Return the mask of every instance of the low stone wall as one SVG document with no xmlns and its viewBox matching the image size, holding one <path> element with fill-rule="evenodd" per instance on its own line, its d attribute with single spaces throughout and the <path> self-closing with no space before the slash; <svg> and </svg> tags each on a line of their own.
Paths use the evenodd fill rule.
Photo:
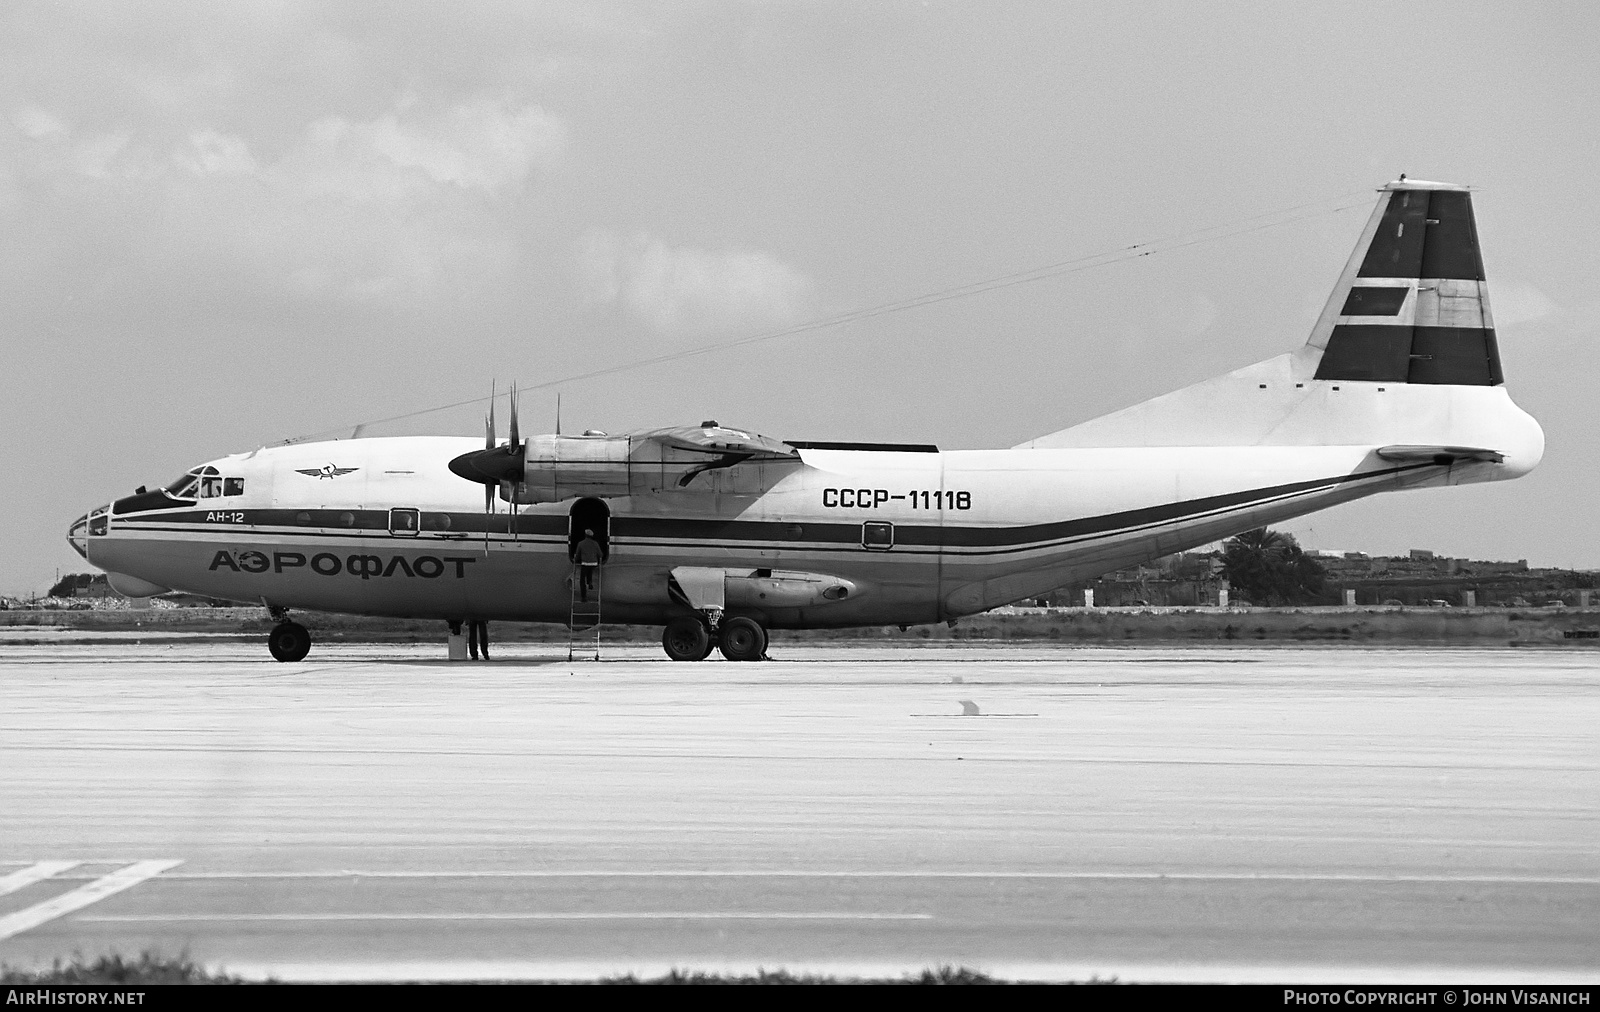
<svg viewBox="0 0 1600 1012">
<path fill-rule="evenodd" d="M 900 635 L 923 638 L 1043 640 L 1102 644 L 1124 642 L 1320 642 L 1502 645 L 1526 643 L 1600 644 L 1600 609 L 1469 609 L 1329 607 L 1325 608 L 1167 609 L 1021 609 L 1008 613 L 990 613 L 961 620 L 952 630 L 943 626 L 914 628 Z M 1581 635 L 1596 632 L 1596 639 Z"/>
</svg>

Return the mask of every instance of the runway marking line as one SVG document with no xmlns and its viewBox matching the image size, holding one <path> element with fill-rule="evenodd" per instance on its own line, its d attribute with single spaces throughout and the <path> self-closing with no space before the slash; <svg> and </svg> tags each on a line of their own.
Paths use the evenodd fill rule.
<svg viewBox="0 0 1600 1012">
<path fill-rule="evenodd" d="M 42 861 L 0 877 L 0 896 L 7 895 L 33 884 L 47 879 L 78 866 L 80 861 Z"/>
<path fill-rule="evenodd" d="M 404 913 L 218 914 L 86 915 L 75 920 L 82 922 L 109 923 L 220 922 L 481 921 L 656 921 L 679 920 L 848 921 L 924 921 L 933 919 L 933 915 L 924 913 L 836 912 L 744 912 L 688 911 L 621 912 Z"/>
<path fill-rule="evenodd" d="M 1542 885 L 1600 885 L 1600 876 L 1394 875 L 1270 873 L 1061 872 L 997 871 L 939 871 L 717 870 L 695 871 L 669 870 L 495 870 L 473 871 L 372 871 L 349 869 L 345 870 L 288 872 L 185 872 L 164 876 L 169 880 L 307 880 L 359 878 L 382 879 L 476 879 L 674 878 L 939 879 L 1198 881 L 1325 882 Z"/>
<path fill-rule="evenodd" d="M 872 760 L 899 763 L 946 762 L 945 756 L 886 756 L 795 753 L 695 752 L 676 750 L 545 750 L 462 748 L 358 748 L 214 745 L 210 744 L 21 744 L 7 743 L 7 750 L 19 752 L 106 752 L 360 756 L 443 756 L 563 759 L 618 759 L 647 762 L 669 759 L 794 762 L 799 761 L 853 763 Z M 1600 767 L 1539 762 L 1480 764 L 1429 762 L 1279 760 L 1080 756 L 1022 757 L 1011 755 L 978 755 L 964 761 L 1006 765 L 1051 763 L 1055 765 L 1346 770 L 1424 770 L 1510 772 L 1570 772 L 1588 774 L 1600 773 Z M 45 733 L 36 727 L 14 731 Z M 930 715 L 960 719 L 963 715 Z M 987 716 L 1024 717 L 1028 714 Z"/>
<path fill-rule="evenodd" d="M 182 863 L 182 860 L 147 860 L 136 862 L 101 877 L 90 883 L 19 911 L 0 917 L 0 941 L 4 940 L 128 889 Z"/>
</svg>

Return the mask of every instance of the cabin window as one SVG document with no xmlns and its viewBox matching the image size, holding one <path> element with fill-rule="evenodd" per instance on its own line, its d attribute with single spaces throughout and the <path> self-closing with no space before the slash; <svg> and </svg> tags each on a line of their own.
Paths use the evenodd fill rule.
<svg viewBox="0 0 1600 1012">
<path fill-rule="evenodd" d="M 873 550 L 887 550 L 893 547 L 894 541 L 893 523 L 883 522 L 864 522 L 862 528 L 861 543 L 863 547 Z"/>
<path fill-rule="evenodd" d="M 406 508 L 397 508 L 389 510 L 389 527 L 391 534 L 406 536 L 416 536 L 419 532 L 419 523 L 420 515 L 418 509 Z"/>
<path fill-rule="evenodd" d="M 219 497 L 223 494 L 223 478 L 215 476 L 203 476 L 200 480 L 200 497 L 204 498 Z"/>
<path fill-rule="evenodd" d="M 229 477 L 224 479 L 224 490 L 223 494 L 226 496 L 236 496 L 244 494 L 245 479 L 236 477 Z"/>
</svg>

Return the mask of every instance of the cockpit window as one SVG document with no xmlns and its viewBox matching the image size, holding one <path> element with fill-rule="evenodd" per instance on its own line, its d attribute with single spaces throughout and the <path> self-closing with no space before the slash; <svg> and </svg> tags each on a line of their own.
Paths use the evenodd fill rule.
<svg viewBox="0 0 1600 1012">
<path fill-rule="evenodd" d="M 164 491 L 171 497 L 181 499 L 193 499 L 197 497 L 212 497 L 243 494 L 243 479 L 222 479 L 216 466 L 195 467 L 164 487 Z M 226 483 L 233 483 L 237 488 L 232 491 Z"/>
<path fill-rule="evenodd" d="M 177 498 L 195 498 L 197 479 L 194 474 L 190 473 L 182 476 L 165 486 L 165 491 L 171 496 Z"/>
</svg>

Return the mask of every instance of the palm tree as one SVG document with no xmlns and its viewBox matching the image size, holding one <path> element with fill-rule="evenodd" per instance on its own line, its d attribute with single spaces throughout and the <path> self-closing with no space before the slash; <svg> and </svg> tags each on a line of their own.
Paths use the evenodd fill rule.
<svg viewBox="0 0 1600 1012">
<path fill-rule="evenodd" d="M 1252 603 L 1276 606 L 1311 602 L 1320 597 L 1324 589 L 1326 574 L 1321 565 L 1301 550 L 1292 535 L 1263 528 L 1242 533 L 1226 542 L 1221 557 L 1222 574 Z"/>
</svg>

